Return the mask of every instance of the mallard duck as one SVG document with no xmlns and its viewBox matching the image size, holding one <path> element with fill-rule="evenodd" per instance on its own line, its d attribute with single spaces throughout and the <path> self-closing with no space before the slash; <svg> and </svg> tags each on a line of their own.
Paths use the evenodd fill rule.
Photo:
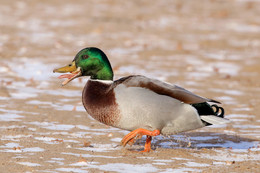
<svg viewBox="0 0 260 173">
<path fill-rule="evenodd" d="M 72 62 L 66 66 L 54 70 L 54 72 L 63 73 L 69 73 L 59 76 L 59 78 L 67 78 L 61 85 L 65 85 L 74 79 L 83 76 L 90 76 L 83 90 L 82 97 L 83 104 L 88 114 L 98 121 L 107 125 L 122 129 L 132 131 L 124 137 L 120 143 L 124 146 L 134 143 L 136 139 L 144 135 L 147 136 L 143 152 L 149 152 L 151 149 L 151 141 L 153 136 L 161 135 L 170 135 L 195 129 L 214 124 L 221 124 L 229 122 L 224 117 L 224 109 L 215 104 L 220 104 L 220 102 L 193 94 L 192 92 L 178 86 L 169 84 L 158 80 L 139 75 L 133 75 L 121 78 L 117 80 L 113 81 L 113 71 L 107 57 L 103 51 L 94 47 L 89 47 L 78 52 Z M 216 103 L 211 106 L 208 102 Z"/>
</svg>

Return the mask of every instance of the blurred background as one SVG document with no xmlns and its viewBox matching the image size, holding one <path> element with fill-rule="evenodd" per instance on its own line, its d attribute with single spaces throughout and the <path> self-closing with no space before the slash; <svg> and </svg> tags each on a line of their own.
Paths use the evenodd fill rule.
<svg viewBox="0 0 260 173">
<path fill-rule="evenodd" d="M 78 0 L 74 1 L 70 0 L 59 1 L 55 0 L 35 1 L 36 0 L 14 1 L 0 0 L 0 133 L 1 137 L 0 146 L 0 161 L 7 172 L 32 171 L 46 170 L 50 172 L 61 171 L 70 171 L 74 172 L 87 171 L 124 171 L 135 168 L 144 172 L 173 171 L 210 171 L 219 170 L 220 166 L 224 171 L 233 170 L 242 171 L 249 170 L 253 172 L 259 168 L 260 108 L 260 79 L 260 1 L 246 0 L 231 0 L 227 1 L 215 0 L 184 1 L 180 0 L 170 1 L 164 0 L 154 1 L 136 0 L 130 1 L 108 0 Z M 178 142 L 163 143 L 159 137 L 154 144 L 158 159 L 168 159 L 151 163 L 147 159 L 135 157 L 125 151 L 133 161 L 122 159 L 122 148 L 110 149 L 118 145 L 122 136 L 127 132 L 102 125 L 88 116 L 81 104 L 81 93 L 87 79 L 73 81 L 67 87 L 61 87 L 61 80 L 57 79 L 58 75 L 51 72 L 54 68 L 66 65 L 72 61 L 77 52 L 86 47 L 98 47 L 106 53 L 114 70 L 115 79 L 132 74 L 139 74 L 179 85 L 197 94 L 218 100 L 223 103 L 227 116 L 233 123 L 219 127 L 209 127 L 186 134 L 178 136 L 180 142 L 184 143 L 179 152 L 175 150 L 179 146 Z M 204 146 L 202 157 L 191 155 L 190 149 L 195 150 Z M 169 152 L 182 158 L 178 160 L 169 157 Z M 94 158 L 93 164 L 89 163 L 89 157 Z M 113 159 L 108 166 L 107 158 Z M 218 150 L 209 150 L 215 146 Z M 226 155 L 226 160 L 221 157 Z M 86 155 L 81 154 L 82 150 Z"/>
</svg>

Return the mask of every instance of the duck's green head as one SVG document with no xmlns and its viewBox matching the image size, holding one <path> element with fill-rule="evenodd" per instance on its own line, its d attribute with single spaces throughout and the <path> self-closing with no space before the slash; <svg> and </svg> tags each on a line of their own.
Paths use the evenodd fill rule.
<svg viewBox="0 0 260 173">
<path fill-rule="evenodd" d="M 74 79 L 81 76 L 90 76 L 92 80 L 93 79 L 106 80 L 113 80 L 113 72 L 110 64 L 107 57 L 102 50 L 99 49 L 94 47 L 91 47 L 83 49 L 82 50 L 78 52 L 73 61 L 69 65 L 54 70 L 53 72 L 65 73 L 70 72 L 70 74 L 61 75 L 59 78 L 69 78 L 63 82 L 62 85 L 65 85 Z"/>
</svg>

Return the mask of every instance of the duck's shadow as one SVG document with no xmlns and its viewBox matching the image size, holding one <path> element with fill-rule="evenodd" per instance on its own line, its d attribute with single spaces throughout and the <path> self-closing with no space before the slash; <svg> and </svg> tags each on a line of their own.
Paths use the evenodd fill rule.
<svg viewBox="0 0 260 173">
<path fill-rule="evenodd" d="M 153 149 L 158 148 L 169 148 L 174 149 L 179 148 L 196 149 L 209 148 L 207 149 L 214 148 L 218 148 L 239 149 L 248 149 L 252 148 L 259 147 L 260 141 L 256 139 L 254 139 L 246 138 L 235 135 L 230 135 L 218 133 L 204 132 L 193 132 L 189 133 L 182 133 L 177 135 L 173 135 L 165 137 L 166 136 L 160 136 L 154 137 L 152 143 L 152 147 Z M 134 146 L 143 146 L 145 142 L 145 136 L 141 139 L 137 140 Z"/>
</svg>

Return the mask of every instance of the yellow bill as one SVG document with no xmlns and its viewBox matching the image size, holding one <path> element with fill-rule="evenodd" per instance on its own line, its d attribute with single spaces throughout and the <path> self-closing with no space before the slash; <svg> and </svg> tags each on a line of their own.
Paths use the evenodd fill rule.
<svg viewBox="0 0 260 173">
<path fill-rule="evenodd" d="M 82 75 L 80 67 L 77 68 L 75 62 L 74 60 L 72 63 L 66 66 L 56 69 L 53 70 L 54 74 L 55 72 L 62 73 L 68 73 L 68 72 L 72 74 L 65 74 L 58 77 L 59 78 L 67 78 L 63 83 L 62 81 L 62 86 L 66 85 L 68 83 L 74 79 Z"/>
</svg>

